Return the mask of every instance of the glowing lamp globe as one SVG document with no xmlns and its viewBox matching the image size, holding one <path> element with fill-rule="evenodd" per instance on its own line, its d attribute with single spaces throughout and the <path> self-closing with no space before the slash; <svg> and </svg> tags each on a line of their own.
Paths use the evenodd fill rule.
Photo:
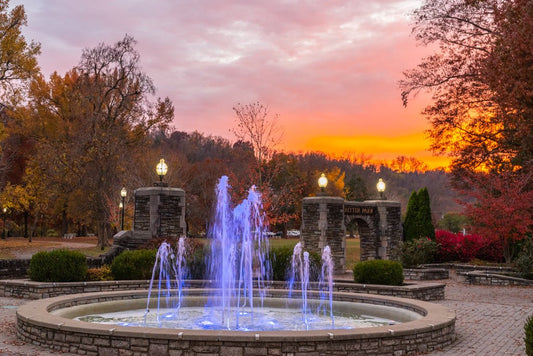
<svg viewBox="0 0 533 356">
<path fill-rule="evenodd" d="M 324 173 L 322 173 L 320 178 L 318 180 L 318 184 L 321 189 L 321 190 L 323 193 L 326 187 L 327 187 L 328 181 L 328 180 Z"/>
<path fill-rule="evenodd" d="M 166 164 L 164 159 L 162 157 L 156 167 L 156 173 L 157 173 L 159 177 L 161 182 L 162 182 L 164 176 L 166 175 L 168 170 L 168 166 Z"/>
</svg>

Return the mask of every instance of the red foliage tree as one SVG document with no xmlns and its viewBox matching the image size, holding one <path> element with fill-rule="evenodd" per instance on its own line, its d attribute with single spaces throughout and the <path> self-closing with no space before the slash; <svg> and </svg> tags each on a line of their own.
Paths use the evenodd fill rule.
<svg viewBox="0 0 533 356">
<path fill-rule="evenodd" d="M 473 231 L 492 240 L 498 240 L 502 243 L 504 257 L 507 263 L 511 262 L 512 256 L 511 244 L 525 238 L 527 234 L 533 232 L 533 191 L 528 188 L 532 182 L 533 173 L 525 174 L 521 172 L 504 172 L 506 173 L 472 174 L 464 177 L 471 189 L 464 192 L 476 200 L 466 204 L 466 212 L 472 222 Z"/>
</svg>

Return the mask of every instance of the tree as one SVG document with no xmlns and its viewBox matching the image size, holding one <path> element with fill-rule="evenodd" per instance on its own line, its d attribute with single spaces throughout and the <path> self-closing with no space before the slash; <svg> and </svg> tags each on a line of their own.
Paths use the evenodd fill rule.
<svg viewBox="0 0 533 356">
<path fill-rule="evenodd" d="M 434 240 L 435 236 L 435 230 L 431 218 L 430 197 L 427 188 L 425 187 L 418 191 L 413 191 L 409 199 L 409 200 L 403 226 L 405 240 L 408 241 L 422 237 Z"/>
<path fill-rule="evenodd" d="M 419 160 L 413 157 L 399 156 L 391 161 L 390 166 L 391 169 L 397 172 L 424 172 L 428 170 L 428 166 Z"/>
<path fill-rule="evenodd" d="M 470 219 L 474 233 L 502 242 L 505 260 L 509 264 L 513 257 L 513 244 L 524 239 L 533 232 L 533 191 L 527 188 L 532 182 L 533 173 L 515 172 L 497 173 L 482 173 L 472 174 L 467 177 L 467 182 L 476 189 L 465 190 L 464 194 L 473 198 L 475 202 L 464 202 L 466 209 L 466 214 Z"/>
<path fill-rule="evenodd" d="M 352 201 L 363 201 L 368 199 L 368 191 L 365 183 L 361 177 L 357 176 L 352 176 L 348 182 L 344 186 L 343 193 L 344 191 L 344 199 Z"/>
<path fill-rule="evenodd" d="M 455 213 L 446 213 L 437 223 L 438 228 L 449 231 L 454 233 L 458 233 L 462 231 L 467 225 L 469 225 L 468 217 L 463 214 Z"/>
<path fill-rule="evenodd" d="M 101 44 L 94 48 L 84 50 L 79 65 L 62 77 L 54 73 L 48 82 L 41 78 L 36 79 L 32 86 L 31 116 L 40 118 L 32 126 L 40 148 L 44 152 L 40 155 L 42 171 L 49 173 L 48 178 L 58 187 L 67 187 L 67 194 L 57 190 L 57 197 L 62 196 L 63 205 L 67 211 L 83 214 L 78 219 L 92 221 L 97 225 L 99 244 L 103 250 L 110 236 L 111 215 L 109 201 L 116 197 L 128 173 L 128 166 L 134 165 L 137 154 L 148 142 L 148 134 L 154 130 L 165 130 L 173 115 L 172 103 L 167 99 L 158 99 L 154 105 L 148 101 L 148 95 L 154 94 L 154 87 L 150 78 L 140 69 L 138 52 L 134 49 L 135 40 L 127 35 L 113 46 Z"/>
<path fill-rule="evenodd" d="M 28 43 L 22 34 L 22 27 L 27 25 L 27 19 L 23 5 L 16 5 L 8 14 L 9 0 L 0 0 L 0 97 L 3 103 L 12 106 L 16 105 L 24 96 L 25 89 L 27 84 L 39 71 L 36 57 L 40 54 L 40 44 L 32 42 Z"/>
<path fill-rule="evenodd" d="M 417 191 L 413 191 L 410 196 L 409 199 L 403 225 L 403 233 L 405 241 L 409 241 L 418 238 L 417 219 L 419 207 L 418 195 Z"/>
<path fill-rule="evenodd" d="M 427 186 L 418 191 L 418 206 L 417 219 L 419 231 L 419 237 L 426 237 L 433 240 L 435 239 L 435 230 L 434 226 L 432 222 L 432 217 L 430 205 L 430 198 Z"/>
<path fill-rule="evenodd" d="M 262 170 L 266 161 L 271 157 L 274 152 L 275 147 L 281 142 L 282 135 L 277 123 L 278 114 L 271 115 L 268 107 L 258 102 L 245 105 L 237 104 L 233 109 L 236 115 L 237 126 L 232 131 L 238 139 L 247 142 L 251 142 L 257 162 L 258 178 L 258 185 L 262 185 Z"/>
<path fill-rule="evenodd" d="M 432 91 L 432 103 L 423 111 L 433 125 L 430 131 L 434 151 L 451 154 L 453 160 L 453 172 L 460 178 L 465 171 L 480 170 L 511 171 L 517 168 L 531 169 L 533 157 L 533 124 L 531 118 L 533 111 L 533 93 L 530 89 L 533 76 L 531 69 L 533 58 L 533 2 L 526 0 L 509 1 L 487 0 L 478 1 L 464 0 L 426 0 L 422 7 L 415 12 L 415 26 L 413 30 L 418 42 L 438 48 L 439 52 L 424 58 L 417 68 L 404 72 L 404 78 L 400 83 L 404 104 L 420 90 Z"/>
</svg>

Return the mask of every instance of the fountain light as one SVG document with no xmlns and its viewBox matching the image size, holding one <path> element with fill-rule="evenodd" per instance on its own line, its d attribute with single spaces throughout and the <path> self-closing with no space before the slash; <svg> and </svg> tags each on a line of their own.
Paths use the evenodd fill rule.
<svg viewBox="0 0 533 356">
<path fill-rule="evenodd" d="M 318 184 L 321 190 L 321 192 L 325 192 L 325 188 L 327 187 L 328 181 L 328 180 L 324 173 L 323 172 L 318 180 Z"/>
<path fill-rule="evenodd" d="M 384 192 L 386 188 L 386 185 L 382 178 L 379 178 L 378 182 L 376 186 L 382 200 L 384 199 Z"/>
<path fill-rule="evenodd" d="M 162 157 L 156 167 L 156 172 L 158 175 L 160 179 L 160 182 L 162 182 L 163 178 L 167 173 L 168 169 L 168 167 L 166 164 L 164 159 Z"/>
</svg>

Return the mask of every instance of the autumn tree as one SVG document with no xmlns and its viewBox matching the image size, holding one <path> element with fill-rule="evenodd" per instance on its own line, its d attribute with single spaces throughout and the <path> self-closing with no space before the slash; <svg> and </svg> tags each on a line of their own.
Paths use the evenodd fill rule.
<svg viewBox="0 0 533 356">
<path fill-rule="evenodd" d="M 41 78 L 35 81 L 32 87 L 31 114 L 42 119 L 32 127 L 39 139 L 39 147 L 44 153 L 40 156 L 44 173 L 53 164 L 53 171 L 47 176 L 59 186 L 69 187 L 63 200 L 66 207 L 85 205 L 86 209 L 77 209 L 91 214 L 85 218 L 97 223 L 99 243 L 103 250 L 110 235 L 109 223 L 111 218 L 109 203 L 125 183 L 128 167 L 134 164 L 135 153 L 143 148 L 148 141 L 147 135 L 151 130 L 164 129 L 172 119 L 173 111 L 172 103 L 167 99 L 159 99 L 155 104 L 148 102 L 148 96 L 154 93 L 154 87 L 150 78 L 140 69 L 138 52 L 134 49 L 135 40 L 128 35 L 113 45 L 101 44 L 94 48 L 84 50 L 79 65 L 62 77 L 54 73 L 48 82 Z M 71 199 L 74 197 L 82 197 L 81 201 Z"/>
<path fill-rule="evenodd" d="M 258 102 L 249 104 L 245 105 L 237 104 L 233 109 L 236 116 L 236 126 L 232 131 L 238 140 L 248 142 L 252 145 L 257 162 L 258 180 L 258 185 L 262 184 L 263 175 L 262 171 L 266 162 L 272 155 L 276 146 L 281 142 L 282 134 L 277 122 L 278 114 L 271 114 L 268 107 Z"/>
<path fill-rule="evenodd" d="M 40 54 L 40 44 L 32 42 L 28 43 L 22 33 L 22 28 L 27 25 L 27 19 L 23 5 L 18 5 L 9 11 L 9 0 L 0 0 L 0 97 L 3 103 L 14 107 L 24 97 L 25 89 L 28 83 L 39 70 L 36 57 Z"/>
<path fill-rule="evenodd" d="M 21 181 L 29 147 L 31 147 L 31 140 L 21 132 L 19 122 L 13 115 L 13 111 L 26 97 L 27 87 L 32 78 L 39 73 L 37 57 L 40 53 L 40 44 L 33 42 L 28 42 L 22 34 L 22 30 L 28 23 L 23 5 L 18 5 L 9 10 L 9 0 L 0 0 L 0 120 L 0 187 L 4 187 L 9 181 L 18 185 Z"/>
<path fill-rule="evenodd" d="M 469 196 L 475 200 L 471 202 L 464 202 L 466 209 L 466 214 L 469 218 L 474 232 L 488 238 L 500 241 L 503 248 L 503 252 L 506 262 L 510 263 L 513 257 L 513 245 L 518 241 L 525 239 L 527 235 L 533 233 L 533 217 L 531 213 L 533 209 L 533 190 L 528 188 L 532 181 L 533 174 L 518 171 L 502 173 L 484 173 L 470 174 L 466 179 L 468 183 L 477 189 L 469 189 L 464 191 L 465 196 Z"/>
<path fill-rule="evenodd" d="M 399 156 L 391 161 L 390 166 L 391 169 L 397 172 L 424 172 L 428 170 L 428 166 L 421 161 L 413 157 Z"/>
<path fill-rule="evenodd" d="M 454 172 L 459 178 L 464 171 L 480 170 L 511 171 L 517 168 L 531 169 L 533 157 L 533 93 L 530 89 L 533 78 L 531 63 L 533 59 L 533 2 L 526 0 L 509 1 L 487 0 L 478 1 L 462 0 L 426 0 L 421 8 L 415 11 L 415 26 L 413 31 L 419 43 L 437 48 L 437 52 L 423 59 L 417 67 L 404 73 L 405 77 L 400 83 L 404 104 L 421 89 L 432 92 L 432 102 L 424 111 L 432 126 L 430 133 L 433 149 L 438 152 L 447 152 L 452 156 Z"/>
<path fill-rule="evenodd" d="M 343 191 L 344 199 L 352 201 L 363 201 L 369 198 L 368 190 L 366 184 L 362 178 L 358 176 L 352 176 L 344 186 Z"/>
</svg>

